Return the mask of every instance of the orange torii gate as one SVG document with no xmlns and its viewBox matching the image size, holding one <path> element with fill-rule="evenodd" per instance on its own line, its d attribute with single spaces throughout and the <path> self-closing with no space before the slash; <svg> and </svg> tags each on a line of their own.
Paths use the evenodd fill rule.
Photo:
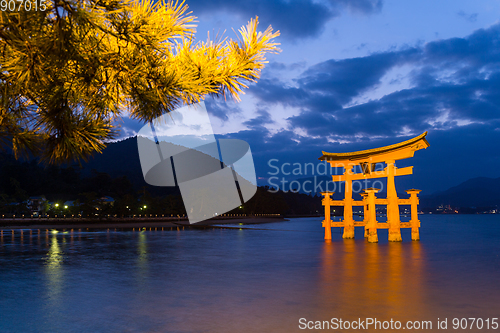
<svg viewBox="0 0 500 333">
<path fill-rule="evenodd" d="M 400 228 L 412 228 L 412 240 L 419 240 L 419 225 L 417 206 L 419 201 L 417 195 L 421 191 L 413 189 L 405 192 L 410 194 L 410 199 L 399 199 L 396 191 L 394 177 L 413 174 L 413 166 L 397 169 L 394 161 L 413 157 L 415 151 L 428 148 L 429 144 L 425 138 L 428 132 L 426 132 L 414 138 L 397 144 L 379 148 L 349 153 L 331 153 L 323 152 L 323 156 L 319 160 L 326 160 L 333 167 L 344 167 L 344 175 L 333 175 L 333 181 L 345 181 L 345 198 L 341 200 L 334 200 L 329 196 L 335 192 L 322 192 L 323 197 L 322 202 L 325 207 L 325 219 L 322 224 L 325 229 L 325 239 L 331 239 L 331 227 L 344 227 L 343 238 L 354 238 L 354 226 L 365 226 L 365 235 L 369 242 L 378 242 L 377 229 L 389 229 L 389 241 L 402 241 Z M 387 177 L 387 199 L 377 199 L 375 195 L 380 189 L 368 188 L 361 194 L 364 199 L 357 201 L 352 199 L 352 180 L 379 178 Z M 344 206 L 344 219 L 340 222 L 332 222 L 330 216 L 330 206 Z M 375 207 L 377 205 L 387 205 L 387 223 L 376 223 Z M 399 205 L 411 205 L 411 222 L 400 223 Z M 364 206 L 364 221 L 354 221 L 352 206 Z M 386 163 L 386 168 L 382 171 L 375 171 L 375 165 L 382 162 Z M 352 168 L 359 164 L 363 173 L 354 173 Z"/>
</svg>

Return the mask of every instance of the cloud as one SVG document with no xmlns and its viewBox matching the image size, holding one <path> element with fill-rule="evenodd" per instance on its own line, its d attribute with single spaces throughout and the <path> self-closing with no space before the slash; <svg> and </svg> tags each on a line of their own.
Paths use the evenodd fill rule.
<svg viewBox="0 0 500 333">
<path fill-rule="evenodd" d="M 281 81 L 274 79 L 264 79 L 259 80 L 257 84 L 251 87 L 250 92 L 264 102 L 272 104 L 279 103 L 290 106 L 298 105 L 308 98 L 309 92 L 301 88 L 292 87 Z"/>
<path fill-rule="evenodd" d="M 361 141 L 371 137 L 391 137 L 417 134 L 430 129 L 445 130 L 476 123 L 482 123 L 500 119 L 500 96 L 498 92 L 500 85 L 500 24 L 479 30 L 465 38 L 454 38 L 436 41 L 417 47 L 389 51 L 356 58 L 340 60 L 329 60 L 310 67 L 291 83 L 287 84 L 274 80 L 261 80 L 250 92 L 261 100 L 270 103 L 279 103 L 286 107 L 290 106 L 300 110 L 299 114 L 288 118 L 290 128 L 299 128 L 312 136 L 325 136 L 334 141 Z M 381 83 L 381 79 L 390 71 L 403 65 L 412 67 L 408 77 L 412 87 L 389 92 L 383 96 L 353 106 L 354 99 L 377 88 Z"/>
<path fill-rule="evenodd" d="M 399 191 L 411 188 L 423 189 L 425 195 L 457 185 L 479 172 L 485 177 L 498 178 L 498 170 L 494 167 L 500 164 L 500 150 L 496 147 L 500 141 L 500 120 L 484 124 L 476 123 L 445 130 L 430 130 L 427 137 L 431 146 L 425 150 L 418 151 L 413 158 L 397 161 L 397 167 L 414 166 L 414 174 L 409 177 L 399 177 L 396 184 Z M 251 147 L 257 174 L 261 179 L 261 185 L 267 185 L 266 180 L 275 169 L 269 167 L 269 161 L 274 159 L 273 165 L 281 166 L 285 163 L 300 163 L 303 167 L 304 163 L 317 163 L 322 151 L 337 152 L 350 152 L 386 146 L 407 140 L 414 135 L 407 135 L 399 137 L 386 136 L 378 138 L 372 137 L 346 144 L 335 142 L 329 142 L 325 136 L 314 138 L 310 136 L 300 136 L 290 130 L 285 129 L 275 134 L 262 127 L 224 135 L 225 138 L 237 138 L 247 141 Z M 466 163 L 465 158 L 475 163 Z"/>
<path fill-rule="evenodd" d="M 139 120 L 132 119 L 128 117 L 122 117 L 121 119 L 117 119 L 115 122 L 115 126 L 117 127 L 119 131 L 117 139 L 122 139 L 127 138 L 131 136 L 135 136 L 144 125 L 145 124 L 138 121 Z"/>
<path fill-rule="evenodd" d="M 229 114 L 238 113 L 242 112 L 239 106 L 233 101 L 226 101 L 220 98 L 218 99 L 208 96 L 204 101 L 207 110 L 209 114 L 218 118 L 226 122 L 229 118 L 228 117 Z"/>
<path fill-rule="evenodd" d="M 344 8 L 365 14 L 369 14 L 380 11 L 382 4 L 382 0 L 333 0 L 320 2 L 308 0 L 296 0 L 292 1 L 282 0 L 263 0 L 245 1 L 223 0 L 191 0 L 187 3 L 193 11 L 194 15 L 200 15 L 205 13 L 220 12 L 227 12 L 247 18 L 258 16 L 264 28 L 271 24 L 275 30 L 280 30 L 283 38 L 292 40 L 318 36 L 322 31 L 326 23 L 333 18 L 339 16 Z"/>
<path fill-rule="evenodd" d="M 244 122 L 243 124 L 249 127 L 253 128 L 262 127 L 263 125 L 270 124 L 274 123 L 269 112 L 266 110 L 261 109 L 257 111 L 258 117 L 252 119 Z"/>
<path fill-rule="evenodd" d="M 247 130 L 226 134 L 221 137 L 245 139 L 250 145 L 255 159 L 257 175 L 265 177 L 269 171 L 268 160 L 275 158 L 281 162 L 304 163 L 315 162 L 323 150 L 335 152 L 348 152 L 384 146 L 400 142 L 428 130 L 431 147 L 416 154 L 411 160 L 398 162 L 398 166 L 415 165 L 415 173 L 403 188 L 417 187 L 429 192 L 445 189 L 480 173 L 490 177 L 499 177 L 495 168 L 500 162 L 500 93 L 500 23 L 485 29 L 481 29 L 464 38 L 454 38 L 438 40 L 422 45 L 391 50 L 356 58 L 337 60 L 332 59 L 306 68 L 293 80 L 263 78 L 249 89 L 259 107 L 255 118 L 246 121 Z M 362 99 L 386 82 L 394 81 L 389 75 L 402 66 L 410 69 L 403 73 L 410 84 L 400 89 L 390 89 L 377 97 Z M 229 113 L 242 111 L 219 101 L 207 99 L 207 109 L 212 115 L 226 121 Z M 278 129 L 272 109 L 294 108 L 293 116 L 288 117 L 288 127 Z M 274 63 L 274 71 L 289 71 L 291 65 Z M 463 158 L 475 162 L 468 164 Z M 302 70 L 296 64 L 294 70 Z"/>
<path fill-rule="evenodd" d="M 424 61 L 439 66 L 445 66 L 449 68 L 460 66 L 471 66 L 471 69 L 478 70 L 478 67 L 495 65 L 497 71 L 500 58 L 500 24 L 496 24 L 487 29 L 479 29 L 469 36 L 465 38 L 452 38 L 444 40 L 439 40 L 426 44 L 424 48 Z"/>
<path fill-rule="evenodd" d="M 267 69 L 281 71 L 289 70 L 291 71 L 303 69 L 307 66 L 305 61 L 296 62 L 291 64 L 285 64 L 280 62 L 272 61 L 266 67 Z"/>
<path fill-rule="evenodd" d="M 304 163 L 315 162 L 323 150 L 334 152 L 348 152 L 384 146 L 402 141 L 428 130 L 428 139 L 431 145 L 427 150 L 418 153 L 410 160 L 397 161 L 399 167 L 414 165 L 414 175 L 397 182 L 402 189 L 414 187 L 422 189 L 428 193 L 449 188 L 479 173 L 487 177 L 498 177 L 498 171 L 493 167 L 500 164 L 500 93 L 500 24 L 486 29 L 481 29 L 466 37 L 439 40 L 412 48 L 389 51 L 351 59 L 326 61 L 306 69 L 292 82 L 282 82 L 278 80 L 262 80 L 251 88 L 251 93 L 264 104 L 273 105 L 279 104 L 301 110 L 298 114 L 288 118 L 289 126 L 277 132 L 266 129 L 267 112 L 260 115 L 255 122 L 249 122 L 250 129 L 229 135 L 247 140 L 254 152 L 257 174 L 264 178 L 271 170 L 268 164 L 269 159 L 277 159 L 282 163 Z M 405 74 L 412 85 L 404 89 L 392 90 L 380 97 L 354 104 L 355 98 L 378 86 L 385 75 L 402 65 L 411 67 Z M 475 163 L 464 163 L 464 158 Z"/>
<path fill-rule="evenodd" d="M 461 10 L 458 13 L 457 11 L 457 15 L 463 18 L 468 21 L 473 23 L 477 21 L 478 13 L 468 14 Z"/>
<path fill-rule="evenodd" d="M 373 54 L 363 57 L 339 60 L 328 60 L 305 69 L 297 78 L 289 82 L 283 82 L 278 79 L 262 79 L 250 89 L 250 93 L 256 97 L 261 105 L 257 117 L 243 123 L 251 130 L 262 130 L 269 126 L 276 126 L 270 114 L 273 106 L 278 104 L 298 110 L 288 120 L 289 127 L 284 129 L 291 140 L 289 145 L 296 145 L 292 142 L 307 142 L 308 137 L 323 137 L 332 142 L 362 142 L 375 137 L 391 138 L 421 133 L 426 130 L 449 130 L 467 125 L 489 123 L 500 119 L 500 23 L 487 29 L 481 29 L 464 38 L 453 38 L 434 41 L 423 45 Z M 402 65 L 412 68 L 406 75 L 411 84 L 409 88 L 390 91 L 383 96 L 355 103 L 355 99 L 377 88 L 387 73 Z M 235 103 L 228 103 L 207 97 L 206 104 L 210 114 L 226 121 L 229 114 L 242 112 Z M 126 118 L 123 127 L 128 135 L 141 126 Z M 261 133 L 263 142 L 273 142 L 274 138 L 270 133 Z M 290 65 L 275 63 L 276 70 L 286 70 Z M 297 129 L 305 136 L 297 139 Z"/>
<path fill-rule="evenodd" d="M 397 65 L 402 65 L 416 60 L 420 51 L 413 48 L 395 52 L 391 52 L 376 54 L 366 57 L 355 58 L 340 60 L 329 60 L 310 67 L 303 72 L 298 78 L 294 80 L 294 86 L 275 79 L 262 79 L 251 89 L 251 93 L 267 103 L 280 103 L 287 106 L 301 107 L 308 111 L 327 112 L 338 110 L 364 91 L 377 85 L 388 70 Z"/>
<path fill-rule="evenodd" d="M 305 71 L 297 81 L 301 88 L 313 92 L 323 94 L 331 94 L 341 104 L 345 104 L 364 90 L 377 84 L 384 74 L 391 68 L 415 59 L 418 52 L 416 49 L 408 49 L 398 52 L 389 52 L 376 54 L 365 57 L 354 58 L 337 61 L 338 60 L 329 60 L 311 67 Z"/>
<path fill-rule="evenodd" d="M 350 10 L 355 12 L 359 12 L 364 14 L 368 14 L 380 12 L 383 6 L 383 0 L 329 0 L 335 6 L 341 5 L 346 7 Z"/>
</svg>

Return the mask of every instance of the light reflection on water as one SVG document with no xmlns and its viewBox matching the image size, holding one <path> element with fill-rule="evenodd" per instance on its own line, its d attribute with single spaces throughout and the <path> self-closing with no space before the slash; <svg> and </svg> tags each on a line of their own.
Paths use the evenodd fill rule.
<svg viewBox="0 0 500 333">
<path fill-rule="evenodd" d="M 148 283 L 149 274 L 148 259 L 147 244 L 147 240 L 146 231 L 140 231 L 138 235 L 137 242 L 137 259 L 136 264 L 137 270 L 136 275 L 136 279 L 138 286 L 141 290 L 145 288 Z"/>
<path fill-rule="evenodd" d="M 77 231 L 58 232 L 44 231 L 4 231 L 0 236 L 0 332 L 297 332 L 300 318 L 323 321 L 338 318 L 349 320 L 370 317 L 382 320 L 431 320 L 435 323 L 438 318 L 498 317 L 499 281 L 500 274 L 499 243 L 500 220 L 498 216 L 463 216 L 422 216 L 421 242 L 411 242 L 409 230 L 403 230 L 403 243 L 388 243 L 386 234 L 380 230 L 380 244 L 370 244 L 365 241 L 361 230 L 356 230 L 356 240 L 342 240 L 338 232 L 334 233 L 332 242 L 323 242 L 319 219 L 297 219 L 287 222 L 262 225 L 255 229 L 198 229 L 122 231 L 106 230 L 97 232 Z"/>
<path fill-rule="evenodd" d="M 51 307 L 55 307 L 60 306 L 62 289 L 64 282 L 63 254 L 59 245 L 59 241 L 66 243 L 64 237 L 58 241 L 57 233 L 53 233 L 47 246 L 50 246 L 46 256 L 46 262 L 44 266 L 45 270 L 44 274 L 47 279 L 46 287 L 44 288 L 47 294 L 48 306 Z"/>
<path fill-rule="evenodd" d="M 320 284 L 322 308 L 329 309 L 318 319 L 336 317 L 354 321 L 361 316 L 367 316 L 388 321 L 391 317 L 401 321 L 426 319 L 426 307 L 422 297 L 426 292 L 423 282 L 424 269 L 423 265 L 424 257 L 422 246 L 420 242 L 397 243 L 389 243 L 384 246 L 367 243 L 360 244 L 354 240 L 346 240 L 339 242 L 325 243 L 323 248 Z M 334 313 L 330 313 L 333 305 L 337 309 Z"/>
</svg>

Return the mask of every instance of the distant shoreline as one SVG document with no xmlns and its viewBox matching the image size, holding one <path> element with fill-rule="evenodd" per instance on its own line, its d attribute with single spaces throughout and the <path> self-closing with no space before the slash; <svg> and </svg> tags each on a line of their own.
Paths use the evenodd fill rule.
<svg viewBox="0 0 500 333">
<path fill-rule="evenodd" d="M 287 221 L 285 217 L 277 216 L 275 217 L 229 217 L 221 219 L 212 219 L 203 221 L 198 223 L 190 224 L 187 218 L 155 218 L 151 217 L 143 218 L 110 218 L 99 220 L 100 219 L 78 218 L 34 218 L 4 219 L 0 220 L 0 230 L 25 229 L 90 229 L 131 228 L 155 228 L 192 227 L 196 228 L 201 227 L 212 227 L 213 225 L 242 223 L 247 224 L 255 224 Z"/>
</svg>

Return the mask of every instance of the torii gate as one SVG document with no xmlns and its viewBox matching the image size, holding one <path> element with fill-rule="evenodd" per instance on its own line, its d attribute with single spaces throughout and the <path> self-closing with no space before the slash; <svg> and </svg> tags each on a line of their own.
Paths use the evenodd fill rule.
<svg viewBox="0 0 500 333">
<path fill-rule="evenodd" d="M 331 239 L 331 227 L 344 227 L 343 238 L 354 238 L 354 226 L 365 226 L 365 235 L 369 242 L 378 242 L 377 229 L 384 228 L 389 228 L 389 241 L 402 241 L 400 228 L 412 227 L 412 240 L 419 240 L 419 222 L 417 209 L 418 201 L 417 194 L 421 191 L 413 189 L 405 192 L 410 193 L 410 199 L 399 199 L 396 191 L 394 177 L 413 174 L 413 166 L 397 169 L 394 161 L 413 157 L 415 151 L 428 148 L 429 144 L 425 138 L 428 132 L 426 132 L 414 138 L 397 144 L 384 147 L 348 153 L 328 153 L 323 151 L 319 160 L 325 160 L 333 167 L 344 167 L 344 174 L 332 176 L 334 182 L 345 181 L 345 200 L 332 200 L 330 196 L 334 192 L 321 192 L 324 197 L 322 201 L 325 208 L 325 219 L 323 223 L 325 230 L 325 239 Z M 380 189 L 365 189 L 362 201 L 355 201 L 352 197 L 352 180 L 381 178 L 387 176 L 387 199 L 376 199 L 375 195 Z M 376 223 L 375 204 L 387 205 L 387 223 Z M 330 216 L 330 208 L 332 206 L 344 206 L 344 218 L 342 222 L 332 222 Z M 411 221 L 406 223 L 400 223 L 399 205 L 411 205 Z M 364 206 L 364 221 L 357 222 L 353 220 L 352 206 Z M 385 162 L 387 166 L 383 171 L 375 171 L 375 164 Z M 363 173 L 354 173 L 352 168 L 359 164 Z"/>
</svg>

